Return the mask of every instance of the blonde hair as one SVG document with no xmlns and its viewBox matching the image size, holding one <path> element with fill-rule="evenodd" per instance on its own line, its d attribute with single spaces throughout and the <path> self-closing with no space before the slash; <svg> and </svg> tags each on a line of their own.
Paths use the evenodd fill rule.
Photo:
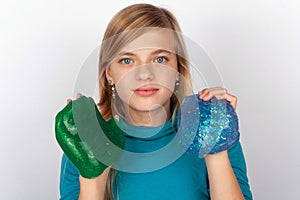
<svg viewBox="0 0 300 200">
<path fill-rule="evenodd" d="M 180 33 L 181 31 L 178 22 L 172 13 L 166 9 L 157 7 L 150 4 L 135 4 L 125 8 L 120 11 L 113 17 L 108 25 L 103 38 L 100 51 L 99 66 L 98 77 L 99 75 L 99 92 L 100 98 L 97 104 L 104 119 L 108 119 L 113 117 L 111 97 L 112 93 L 111 86 L 106 78 L 105 71 L 120 49 L 147 31 L 147 28 L 163 28 L 173 30 L 176 42 L 176 53 L 177 59 L 178 71 L 188 82 L 188 86 L 185 81 L 179 84 L 178 95 L 172 95 L 171 100 L 171 106 L 173 113 L 173 120 L 180 101 L 190 92 L 191 82 L 185 46 L 183 39 Z M 116 171 L 112 168 L 109 173 L 108 180 L 106 186 L 105 199 L 109 200 L 113 199 L 113 194 L 112 189 Z"/>
</svg>

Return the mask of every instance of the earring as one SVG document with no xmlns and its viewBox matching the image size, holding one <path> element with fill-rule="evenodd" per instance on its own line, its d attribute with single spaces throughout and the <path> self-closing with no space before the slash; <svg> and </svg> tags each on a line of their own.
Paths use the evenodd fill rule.
<svg viewBox="0 0 300 200">
<path fill-rule="evenodd" d="M 179 84 L 179 80 L 176 80 L 175 85 L 174 94 L 177 95 L 178 94 L 179 86 L 180 82 Z"/>
<path fill-rule="evenodd" d="M 111 82 L 113 81 L 109 80 L 109 84 L 110 84 L 112 88 L 111 87 L 112 91 L 112 98 L 115 99 L 115 85 Z"/>
</svg>

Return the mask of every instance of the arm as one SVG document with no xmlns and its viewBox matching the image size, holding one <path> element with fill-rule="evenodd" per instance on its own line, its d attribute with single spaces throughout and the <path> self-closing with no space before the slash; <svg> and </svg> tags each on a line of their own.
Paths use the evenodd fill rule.
<svg viewBox="0 0 300 200">
<path fill-rule="evenodd" d="M 247 173 L 246 164 L 244 156 L 240 142 L 239 142 L 227 151 L 223 151 L 217 154 L 211 155 L 204 160 L 206 160 L 209 177 L 211 195 L 212 199 L 217 198 L 215 199 L 221 198 L 218 196 L 222 194 L 221 199 L 227 199 L 224 195 L 236 195 L 236 191 L 239 194 L 241 190 L 244 197 L 240 199 L 253 200 L 252 195 L 248 181 Z M 231 184 L 231 188 L 227 188 L 227 187 Z M 228 197 L 228 199 L 233 199 L 233 198 Z M 225 191 L 226 187 L 228 191 Z"/>
<path fill-rule="evenodd" d="M 231 194 L 240 198 L 240 194 L 242 190 L 244 198 L 248 200 L 252 200 L 252 195 L 248 181 L 247 174 L 246 165 L 240 141 L 231 148 L 227 150 L 214 155 L 208 155 L 205 160 L 208 168 L 208 171 L 210 184 L 212 199 L 218 199 L 223 192 L 225 196 Z M 225 99 L 230 102 L 235 111 L 236 107 L 237 99 L 234 95 L 229 94 L 226 89 L 217 87 L 215 88 L 207 88 L 199 92 L 199 97 L 206 101 L 210 100 L 214 95 L 219 99 Z M 224 195 L 222 198 L 227 199 Z M 228 192 L 225 191 L 227 187 Z"/>
<path fill-rule="evenodd" d="M 109 166 L 107 169 L 105 169 L 101 175 L 95 178 L 89 179 L 80 176 L 79 181 L 80 179 L 80 189 L 79 200 L 104 200 L 106 184 L 110 168 Z"/>
<path fill-rule="evenodd" d="M 61 177 L 61 199 L 79 199 L 87 199 L 91 200 L 96 199 L 104 199 L 106 184 L 110 168 L 108 165 L 113 164 L 118 161 L 121 155 L 121 150 L 117 151 L 108 144 L 112 143 L 116 145 L 120 148 L 123 148 L 124 144 L 124 133 L 119 128 L 113 119 L 105 120 L 102 117 L 94 101 L 90 98 L 85 97 L 81 97 L 78 99 L 68 103 L 66 107 L 57 114 L 55 120 L 55 129 L 57 142 L 58 142 L 65 154 L 63 157 Z M 106 156 L 110 164 L 102 163 L 99 156 Z M 103 136 L 104 134 L 107 138 Z"/>
<path fill-rule="evenodd" d="M 252 194 L 249 183 L 247 175 L 247 170 L 246 163 L 243 152 L 240 142 L 237 143 L 237 144 L 228 150 L 228 154 L 231 165 L 240 187 L 246 200 L 251 200 L 253 199 Z"/>
<path fill-rule="evenodd" d="M 227 150 L 214 154 L 205 156 L 205 160 L 208 172 L 210 191 L 212 200 L 220 200 L 225 199 L 232 200 L 230 199 L 240 200 L 244 199 L 243 195 L 230 163 L 228 155 Z"/>
<path fill-rule="evenodd" d="M 86 199 L 91 200 L 99 200 L 104 198 L 106 183 L 110 167 L 104 170 L 104 172 L 100 176 L 91 179 L 85 178 L 81 176 L 79 171 L 70 161 L 63 153 L 62 161 L 60 179 L 60 200 L 75 200 L 79 199 L 82 200 Z"/>
</svg>

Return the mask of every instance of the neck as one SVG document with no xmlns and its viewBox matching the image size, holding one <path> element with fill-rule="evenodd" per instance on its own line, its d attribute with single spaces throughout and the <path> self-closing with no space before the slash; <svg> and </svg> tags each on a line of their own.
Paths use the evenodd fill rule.
<svg viewBox="0 0 300 200">
<path fill-rule="evenodd" d="M 128 111 L 125 115 L 125 121 L 130 124 L 138 126 L 150 126 L 154 127 L 163 125 L 167 121 L 169 120 L 171 115 L 170 110 L 171 109 L 167 109 L 164 107 L 160 107 L 156 109 L 148 111 L 138 111 L 131 108 L 129 108 L 129 113 Z"/>
</svg>

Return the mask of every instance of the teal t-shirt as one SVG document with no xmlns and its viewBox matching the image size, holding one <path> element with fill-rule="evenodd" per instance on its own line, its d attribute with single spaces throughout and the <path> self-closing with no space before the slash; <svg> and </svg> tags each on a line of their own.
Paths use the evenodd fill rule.
<svg viewBox="0 0 300 200">
<path fill-rule="evenodd" d="M 156 170 L 150 170 L 156 163 L 144 162 L 146 163 L 139 163 L 139 160 L 122 160 L 129 165 L 141 165 L 141 168 L 150 169 L 147 171 L 138 173 L 131 171 L 126 172 L 118 170 L 116 174 L 113 190 L 116 199 L 123 200 L 155 200 L 159 199 L 186 200 L 206 200 L 210 199 L 210 195 L 208 177 L 205 160 L 196 155 L 184 152 L 181 156 L 172 162 Z M 152 127 L 134 126 L 127 124 L 121 120 L 119 125 L 125 130 L 125 150 L 137 153 L 147 153 L 159 150 L 171 142 L 175 135 L 171 120 L 159 127 Z M 60 183 L 60 199 L 71 200 L 78 199 L 79 191 L 79 170 L 63 155 L 62 159 Z M 233 170 L 246 200 L 253 199 L 248 181 L 247 174 L 246 165 L 241 145 L 239 142 L 227 151 Z M 129 170 L 131 166 L 127 166 Z M 161 161 L 154 161 L 159 163 Z"/>
</svg>

